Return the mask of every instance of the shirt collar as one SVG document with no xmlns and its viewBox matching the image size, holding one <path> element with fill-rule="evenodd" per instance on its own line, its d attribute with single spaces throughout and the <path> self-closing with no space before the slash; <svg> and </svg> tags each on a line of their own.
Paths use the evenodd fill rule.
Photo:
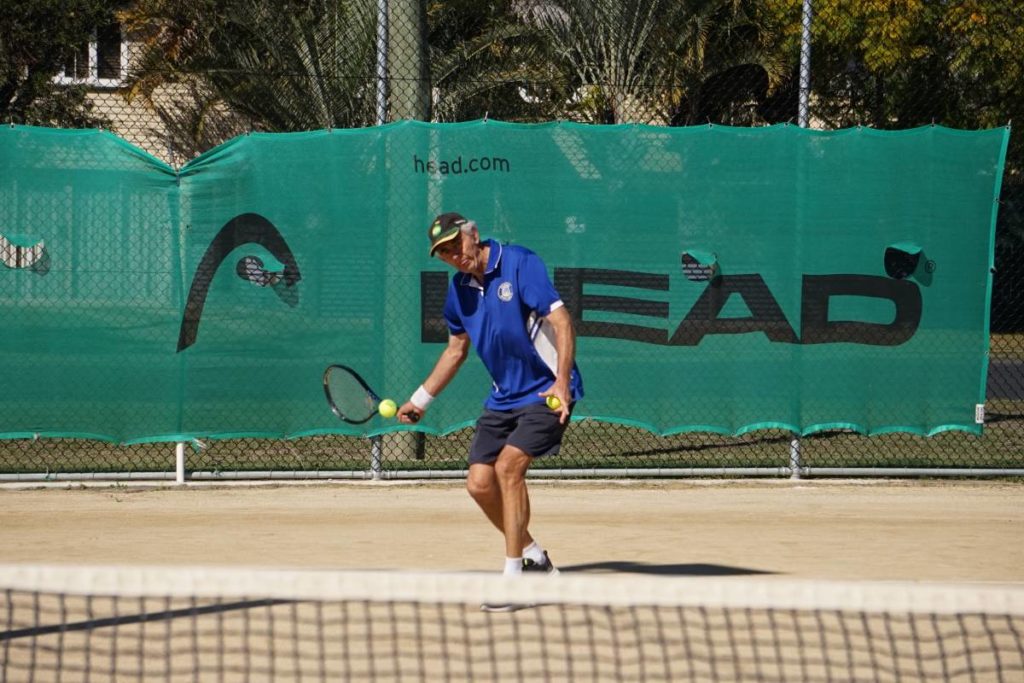
<svg viewBox="0 0 1024 683">
<path fill-rule="evenodd" d="M 502 254 L 503 248 L 501 244 L 492 239 L 487 239 L 486 243 L 490 248 L 488 263 L 485 271 L 485 275 L 490 273 L 497 268 Z"/>
<path fill-rule="evenodd" d="M 502 255 L 503 249 L 502 245 L 497 241 L 492 239 L 484 240 L 484 244 L 490 248 L 488 260 L 484 275 L 486 276 L 494 271 L 498 266 Z M 475 286 L 482 289 L 482 285 L 471 273 L 461 273 L 461 277 L 460 284 L 466 286 Z"/>
</svg>

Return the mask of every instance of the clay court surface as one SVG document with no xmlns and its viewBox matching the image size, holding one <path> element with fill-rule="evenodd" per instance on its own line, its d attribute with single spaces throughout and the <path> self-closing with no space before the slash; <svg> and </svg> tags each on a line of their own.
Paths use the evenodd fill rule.
<svg viewBox="0 0 1024 683">
<path fill-rule="evenodd" d="M 693 576 L 761 575 L 804 578 L 1024 583 L 1024 483 L 977 481 L 870 481 L 625 481 L 531 481 L 534 533 L 564 571 Z M 82 564 L 232 565 L 293 568 L 471 570 L 500 571 L 504 553 L 501 537 L 485 520 L 459 483 L 366 482 L 349 483 L 155 486 L 65 486 L 0 488 L 0 562 Z"/>
</svg>

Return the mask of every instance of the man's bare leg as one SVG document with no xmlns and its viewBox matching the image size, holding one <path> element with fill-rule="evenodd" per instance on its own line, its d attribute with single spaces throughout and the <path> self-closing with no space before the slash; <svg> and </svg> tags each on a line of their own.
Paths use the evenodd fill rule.
<svg viewBox="0 0 1024 683">
<path fill-rule="evenodd" d="M 505 531 L 502 493 L 498 483 L 494 465 L 480 464 L 470 464 L 467 480 L 467 490 L 471 496 L 494 526 L 504 535 Z M 520 549 L 530 545 L 534 540 L 524 525 Z M 527 499 L 527 518 L 529 515 L 529 508 Z M 509 546 L 506 541 L 506 553 Z"/>
<path fill-rule="evenodd" d="M 494 472 L 501 498 L 502 519 L 506 545 L 506 558 L 522 557 L 524 547 L 530 543 L 528 529 L 530 518 L 530 503 L 525 476 L 534 458 L 513 445 L 505 445 L 500 453 L 495 463 Z"/>
</svg>

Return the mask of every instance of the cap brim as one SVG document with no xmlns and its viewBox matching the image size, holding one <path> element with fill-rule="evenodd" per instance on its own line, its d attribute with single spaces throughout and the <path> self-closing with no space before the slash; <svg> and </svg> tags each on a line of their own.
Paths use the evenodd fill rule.
<svg viewBox="0 0 1024 683">
<path fill-rule="evenodd" d="M 429 254 L 432 258 L 437 248 L 446 243 L 451 241 L 460 234 L 461 231 L 459 227 L 450 228 L 450 234 L 444 234 L 432 242 L 430 247 Z"/>
</svg>

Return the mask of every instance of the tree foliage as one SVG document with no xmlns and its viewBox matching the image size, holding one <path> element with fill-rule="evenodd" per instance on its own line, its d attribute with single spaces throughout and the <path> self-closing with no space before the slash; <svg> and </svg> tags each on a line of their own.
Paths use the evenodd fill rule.
<svg viewBox="0 0 1024 683">
<path fill-rule="evenodd" d="M 442 118 L 475 118 L 487 113 L 524 120 L 563 118 L 600 123 L 635 122 L 689 123 L 708 120 L 757 123 L 756 110 L 787 75 L 773 48 L 773 36 L 748 0 L 556 0 L 541 2 L 447 0 L 430 2 L 432 70 Z"/>
<path fill-rule="evenodd" d="M 1024 15 L 1017 3 L 1000 0 L 961 0 L 953 3 L 936 0 L 865 0 L 855 3 L 838 0 L 815 0 L 812 39 L 812 110 L 818 126 L 832 128 L 866 125 L 881 128 L 905 128 L 937 122 L 956 127 L 973 128 L 1005 125 L 1024 104 Z M 766 12 L 791 16 L 801 0 L 762 0 Z M 789 54 L 798 55 L 799 25 L 789 24 L 784 44 Z"/>
<path fill-rule="evenodd" d="M 108 121 L 93 113 L 84 86 L 55 85 L 54 77 L 79 46 L 89 41 L 96 27 L 111 23 L 119 3 L 101 0 L 7 0 L 0 15 L 0 117 L 4 122 L 67 127 L 90 127 L 106 125 Z"/>
<path fill-rule="evenodd" d="M 537 15 L 560 61 L 565 63 L 584 97 L 580 108 L 584 119 L 596 122 L 659 122 L 684 125 L 709 121 L 749 124 L 758 122 L 756 109 L 783 79 L 785 70 L 772 47 L 773 39 L 753 10 L 755 3 L 745 0 L 564 0 L 546 5 Z"/>
<path fill-rule="evenodd" d="M 437 120 L 453 121 L 488 117 L 519 121 L 542 121 L 564 117 L 566 106 L 572 96 L 569 82 L 537 26 L 527 21 L 525 4 L 514 0 L 433 0 L 427 3 L 428 31 L 432 85 L 435 92 L 434 115 Z"/>
<path fill-rule="evenodd" d="M 757 125 L 796 118 L 802 0 L 424 0 L 427 35 L 399 35 L 401 41 L 427 41 L 433 118 L 446 121 L 490 117 L 521 121 L 567 119 L 594 122 Z M 174 148 L 186 155 L 203 151 L 228 136 L 249 129 L 280 131 L 369 125 L 375 122 L 377 0 L 10 0 L 0 22 L 0 115 L 12 121 L 71 126 L 96 124 L 81 87 L 55 87 L 52 78 L 71 50 L 116 9 L 130 36 L 143 44 L 126 95 L 148 101 L 162 114 Z M 933 122 L 966 128 L 1003 125 L 1024 111 L 1024 11 L 1006 0 L 813 0 L 811 124 L 825 128 L 865 125 L 902 129 Z M 1024 147 L 1014 136 L 1007 176 L 1019 176 Z"/>
<path fill-rule="evenodd" d="M 138 0 L 131 10 L 121 14 L 126 26 L 143 40 L 144 49 L 131 85 L 131 96 L 148 97 L 161 112 L 179 148 L 201 151 L 211 137 L 222 137 L 225 130 L 244 128 L 271 131 L 286 131 L 365 126 L 374 123 L 375 47 L 375 0 Z M 169 106 L 162 106 L 152 94 L 171 85 L 180 96 Z"/>
</svg>

